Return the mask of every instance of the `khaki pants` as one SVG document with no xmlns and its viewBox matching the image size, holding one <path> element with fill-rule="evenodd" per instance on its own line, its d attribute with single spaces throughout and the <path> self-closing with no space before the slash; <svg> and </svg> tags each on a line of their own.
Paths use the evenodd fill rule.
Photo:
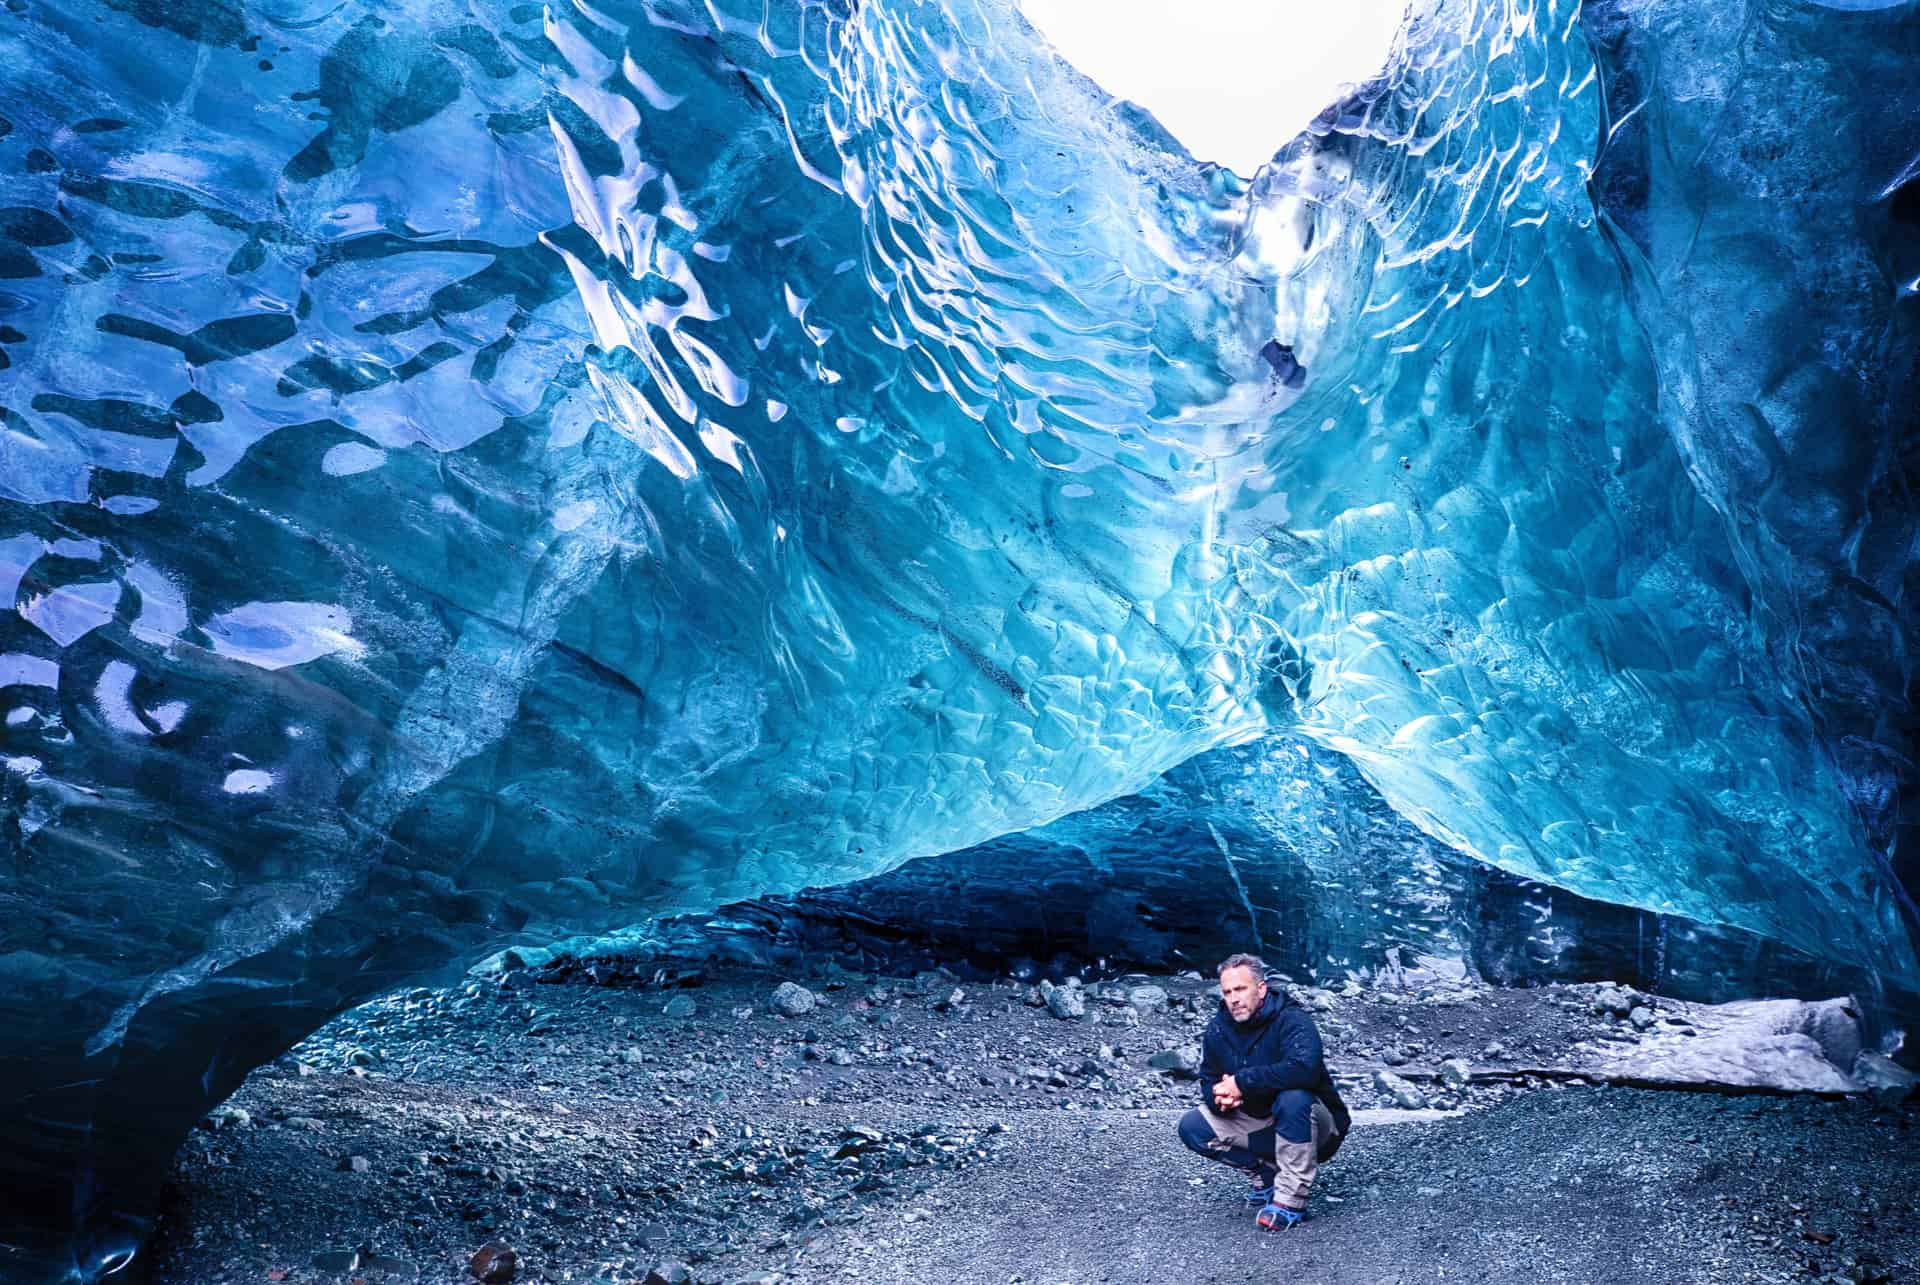
<svg viewBox="0 0 1920 1285">
<path fill-rule="evenodd" d="M 1253 1116 L 1239 1111 L 1223 1114 L 1205 1106 L 1189 1111 L 1180 1126 L 1180 1137 L 1191 1149 L 1209 1158 L 1264 1174 L 1272 1171 L 1274 1178 L 1273 1202 L 1294 1210 L 1304 1209 L 1318 1166 L 1338 1134 L 1331 1115 L 1324 1105 L 1304 1091 L 1290 1091 L 1281 1095 L 1273 1116 Z M 1312 1141 L 1294 1141 L 1285 1134 L 1309 1132 Z"/>
</svg>

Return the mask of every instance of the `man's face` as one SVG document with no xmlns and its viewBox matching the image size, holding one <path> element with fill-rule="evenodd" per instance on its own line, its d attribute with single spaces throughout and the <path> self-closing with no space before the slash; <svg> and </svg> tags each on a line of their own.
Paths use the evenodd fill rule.
<svg viewBox="0 0 1920 1285">
<path fill-rule="evenodd" d="M 1268 993 L 1268 988 L 1264 979 L 1257 978 L 1251 968 L 1233 967 L 1221 974 L 1219 979 L 1222 998 L 1234 1021 L 1244 1021 L 1257 1011 Z"/>
</svg>

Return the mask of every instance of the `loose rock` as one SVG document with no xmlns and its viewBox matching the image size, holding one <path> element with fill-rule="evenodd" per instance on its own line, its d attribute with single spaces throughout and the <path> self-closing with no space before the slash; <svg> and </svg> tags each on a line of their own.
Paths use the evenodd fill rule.
<svg viewBox="0 0 1920 1285">
<path fill-rule="evenodd" d="M 1902 1101 L 1920 1086 L 1920 1077 L 1880 1053 L 1864 1050 L 1857 1057 L 1853 1066 L 1854 1077 L 1877 1098 L 1890 1104 Z"/>
<path fill-rule="evenodd" d="M 1153 1055 L 1147 1062 L 1151 1068 L 1170 1073 L 1176 1078 L 1191 1078 L 1197 1074 L 1201 1059 L 1200 1051 L 1190 1045 L 1164 1050 Z"/>
<path fill-rule="evenodd" d="M 1130 988 L 1127 994 L 1128 1001 L 1135 1009 L 1143 1014 L 1150 1014 L 1158 1012 L 1166 1008 L 1169 1002 L 1169 994 L 1164 988 L 1154 985 L 1141 985 Z"/>
<path fill-rule="evenodd" d="M 769 1003 L 773 1011 L 787 1017 L 798 1017 L 810 1012 L 817 1006 L 817 999 L 810 990 L 788 980 L 780 984 L 772 993 Z"/>
<path fill-rule="evenodd" d="M 519 1264 L 517 1252 L 503 1242 L 493 1241 L 481 1246 L 473 1255 L 469 1264 L 469 1273 L 484 1285 L 505 1285 L 514 1278 Z"/>
<path fill-rule="evenodd" d="M 1390 1096 L 1398 1107 L 1410 1110 L 1424 1109 L 1427 1105 L 1425 1098 L 1412 1083 L 1399 1076 L 1387 1071 L 1375 1071 L 1374 1084 L 1377 1089 Z"/>
</svg>

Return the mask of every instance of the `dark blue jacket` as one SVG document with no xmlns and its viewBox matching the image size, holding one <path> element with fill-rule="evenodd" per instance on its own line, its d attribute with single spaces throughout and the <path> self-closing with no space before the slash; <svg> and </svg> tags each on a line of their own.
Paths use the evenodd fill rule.
<svg viewBox="0 0 1920 1285">
<path fill-rule="evenodd" d="M 1285 994 L 1270 990 L 1260 1008 L 1244 1022 L 1234 1022 L 1223 1001 L 1205 1031 L 1200 1076 L 1204 1103 L 1214 1110 L 1213 1089 L 1221 1078 L 1232 1074 L 1243 1095 L 1242 1111 L 1255 1116 L 1272 1116 L 1276 1097 L 1285 1090 L 1300 1089 L 1313 1093 L 1328 1109 L 1342 1138 L 1350 1129 L 1351 1117 L 1325 1066 L 1321 1037 L 1309 1013 Z"/>
</svg>

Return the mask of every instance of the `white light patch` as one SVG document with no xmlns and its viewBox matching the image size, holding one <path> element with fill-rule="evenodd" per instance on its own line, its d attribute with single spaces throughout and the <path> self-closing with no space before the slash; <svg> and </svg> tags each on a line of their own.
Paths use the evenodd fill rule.
<svg viewBox="0 0 1920 1285">
<path fill-rule="evenodd" d="M 18 653 L 0 653 L 0 687 L 24 685 L 58 688 L 60 673 L 58 663 L 48 658 Z"/>
<path fill-rule="evenodd" d="M 1407 8 L 1407 0 L 1345 0 L 1338 4 L 1303 0 L 1190 0 L 1171 9 L 1160 0 L 1018 0 L 1025 15 L 1063 57 L 1108 92 L 1146 109 L 1196 157 L 1250 176 L 1349 86 L 1380 73 Z"/>
<path fill-rule="evenodd" d="M 745 474 L 739 455 L 740 439 L 725 427 L 710 420 L 702 419 L 699 429 L 699 434 L 704 445 L 715 458 L 728 464 L 737 472 Z"/>
<path fill-rule="evenodd" d="M 112 661 L 105 665 L 95 687 L 96 704 L 106 722 L 117 730 L 127 734 L 144 737 L 150 735 L 148 728 L 140 719 L 133 706 L 130 695 L 131 685 L 137 674 L 132 666 L 122 661 Z"/>
<path fill-rule="evenodd" d="M 581 500 L 566 505 L 557 510 L 553 516 L 552 523 L 557 530 L 564 533 L 574 531 L 591 519 L 597 511 L 598 506 L 594 500 Z"/>
<path fill-rule="evenodd" d="M 321 467 L 324 474 L 337 477 L 352 476 L 378 468 L 386 462 L 386 451 L 358 442 L 342 442 L 329 449 L 323 457 Z"/>
<path fill-rule="evenodd" d="M 224 792 L 237 795 L 248 795 L 266 793 L 274 783 L 274 775 L 270 772 L 257 769 L 239 769 L 228 773 L 223 785 Z"/>
<path fill-rule="evenodd" d="M 121 595 L 121 587 L 117 582 L 103 581 L 56 587 L 43 594 L 29 598 L 17 607 L 19 615 L 38 628 L 62 648 L 69 646 L 87 633 L 110 622 Z"/>
<path fill-rule="evenodd" d="M 350 635 L 352 620 L 346 609 L 328 604 L 301 602 L 253 602 L 213 617 L 203 627 L 218 654 L 272 671 L 300 664 L 338 652 L 356 658 L 365 650 Z"/>
</svg>

